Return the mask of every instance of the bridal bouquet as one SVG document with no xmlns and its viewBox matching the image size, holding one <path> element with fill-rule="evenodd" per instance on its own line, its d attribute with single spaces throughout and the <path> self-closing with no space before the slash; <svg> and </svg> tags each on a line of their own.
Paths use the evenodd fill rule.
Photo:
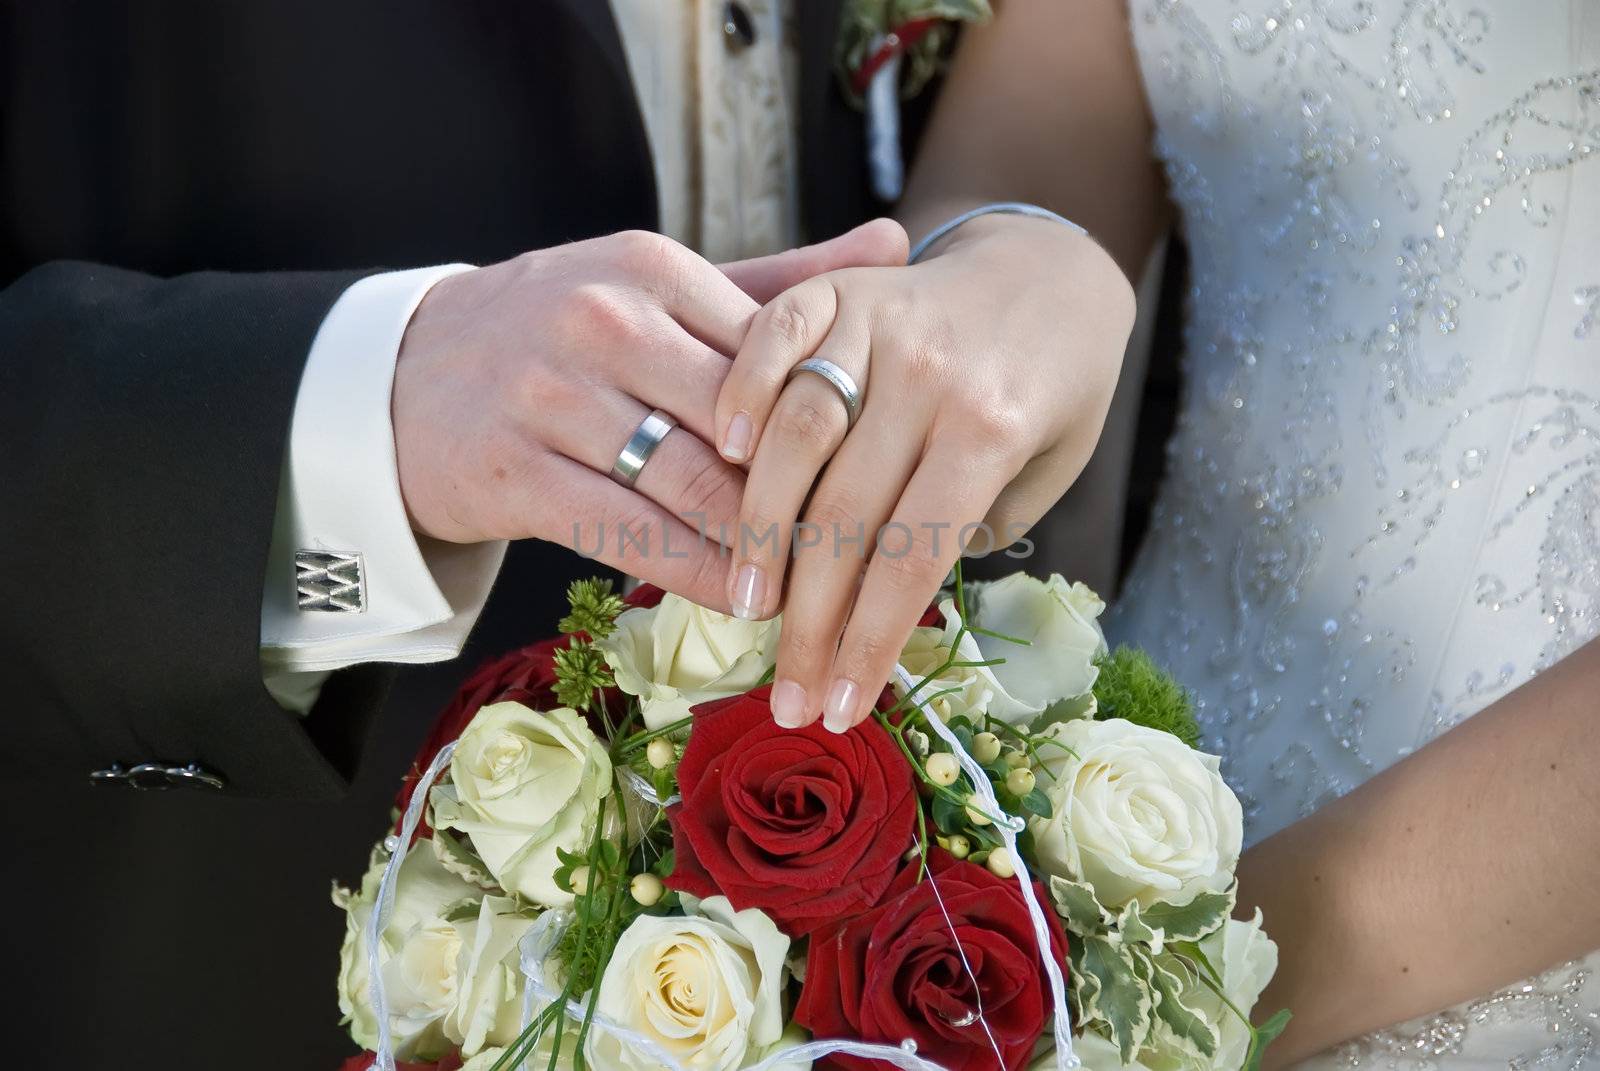
<svg viewBox="0 0 1600 1071">
<path fill-rule="evenodd" d="M 1232 919 L 1241 807 L 1197 739 L 1186 693 L 1138 650 L 1108 651 L 1096 620 L 1104 605 L 1086 586 L 1019 575 L 964 585 L 957 572 L 953 589 L 926 612 L 871 720 L 847 733 L 777 727 L 767 704 L 779 623 L 733 620 L 647 586 L 622 600 L 604 580 L 574 584 L 560 634 L 483 666 L 444 713 L 399 792 L 396 830 L 375 851 L 359 889 L 334 889 L 348 920 L 337 987 L 345 1024 L 365 1052 L 344 1067 L 442 1071 L 871 1068 L 978 1069 L 1253 1069 L 1288 1013 L 1252 1027 L 1250 1010 L 1276 967 L 1276 949 L 1255 919 Z"/>
</svg>

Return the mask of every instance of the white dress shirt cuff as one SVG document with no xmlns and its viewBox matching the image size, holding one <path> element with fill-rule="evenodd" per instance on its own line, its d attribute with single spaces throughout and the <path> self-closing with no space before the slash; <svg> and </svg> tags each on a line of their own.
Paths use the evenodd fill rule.
<svg viewBox="0 0 1600 1071">
<path fill-rule="evenodd" d="M 445 660 L 458 654 L 486 599 L 507 550 L 504 542 L 464 545 L 444 543 L 412 533 L 400 488 L 390 409 L 394 372 L 401 341 L 412 314 L 433 284 L 450 275 L 473 269 L 467 264 L 371 275 L 350 287 L 330 310 L 313 341 L 297 396 L 272 542 L 261 620 L 261 652 L 265 683 L 283 706 L 302 711 L 309 709 L 327 672 L 366 661 L 417 663 Z M 357 612 L 304 611 L 297 608 L 295 552 L 324 551 L 361 556 L 364 610 Z"/>
</svg>

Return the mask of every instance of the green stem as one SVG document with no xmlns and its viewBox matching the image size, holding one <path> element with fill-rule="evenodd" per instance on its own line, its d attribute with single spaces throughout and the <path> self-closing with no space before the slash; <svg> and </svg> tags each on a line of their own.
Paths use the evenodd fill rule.
<svg viewBox="0 0 1600 1071">
<path fill-rule="evenodd" d="M 975 634 L 982 635 L 1023 646 L 1031 646 L 1032 641 L 1016 637 L 977 625 L 968 625 L 968 630 Z"/>
<path fill-rule="evenodd" d="M 658 737 L 664 736 L 688 727 L 693 724 L 693 717 L 689 716 L 652 730 L 648 730 L 629 737 L 614 746 L 614 757 L 625 757 L 637 751 L 639 747 Z"/>
</svg>

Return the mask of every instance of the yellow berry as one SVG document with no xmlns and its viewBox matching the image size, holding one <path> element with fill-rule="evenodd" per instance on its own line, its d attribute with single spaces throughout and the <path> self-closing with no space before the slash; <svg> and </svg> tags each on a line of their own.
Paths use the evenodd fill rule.
<svg viewBox="0 0 1600 1071">
<path fill-rule="evenodd" d="M 994 761 L 1001 754 L 1001 742 L 995 734 L 988 732 L 983 732 L 974 736 L 972 744 L 972 755 L 977 762 L 985 765 Z"/>
<path fill-rule="evenodd" d="M 1005 779 L 1005 786 L 1007 791 L 1014 796 L 1019 797 L 1027 796 L 1035 788 L 1036 778 L 1032 770 L 1026 767 L 1019 767 L 1009 771 Z"/>
<path fill-rule="evenodd" d="M 659 901 L 665 892 L 665 887 L 661 879 L 652 873 L 641 873 L 632 878 L 630 884 L 630 893 L 633 899 L 642 906 L 651 907 Z"/>
<path fill-rule="evenodd" d="M 941 838 L 947 851 L 956 859 L 964 859 L 970 854 L 971 848 L 970 841 L 963 835 L 957 834 L 951 836 L 947 839 Z"/>
<path fill-rule="evenodd" d="M 1027 755 L 1023 752 L 1018 750 L 1010 750 L 1005 753 L 1004 759 L 1005 765 L 1012 769 L 1020 768 L 1027 765 L 1028 759 Z"/>
<path fill-rule="evenodd" d="M 928 776 L 935 784 L 942 786 L 953 785 L 960 775 L 960 766 L 954 755 L 943 752 L 932 754 L 927 760 L 925 768 Z"/>
<path fill-rule="evenodd" d="M 1009 852 L 1003 847 L 997 847 L 991 851 L 986 861 L 987 869 L 996 876 L 1005 879 L 1015 877 L 1015 870 Z"/>
<path fill-rule="evenodd" d="M 972 825 L 980 827 L 990 825 L 991 821 L 990 817 L 981 810 L 972 805 L 968 805 L 965 809 L 968 818 Z"/>
<path fill-rule="evenodd" d="M 651 767 L 658 770 L 666 769 L 672 765 L 676 758 L 675 748 L 670 741 L 662 737 L 658 737 L 648 742 L 646 756 Z"/>
</svg>

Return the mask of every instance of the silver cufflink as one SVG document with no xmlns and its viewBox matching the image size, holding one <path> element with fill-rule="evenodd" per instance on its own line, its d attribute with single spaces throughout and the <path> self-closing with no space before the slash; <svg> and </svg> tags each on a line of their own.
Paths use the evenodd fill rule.
<svg viewBox="0 0 1600 1071">
<path fill-rule="evenodd" d="M 302 550 L 295 553 L 297 608 L 302 611 L 361 613 L 365 611 L 363 564 L 360 554 Z"/>
</svg>

